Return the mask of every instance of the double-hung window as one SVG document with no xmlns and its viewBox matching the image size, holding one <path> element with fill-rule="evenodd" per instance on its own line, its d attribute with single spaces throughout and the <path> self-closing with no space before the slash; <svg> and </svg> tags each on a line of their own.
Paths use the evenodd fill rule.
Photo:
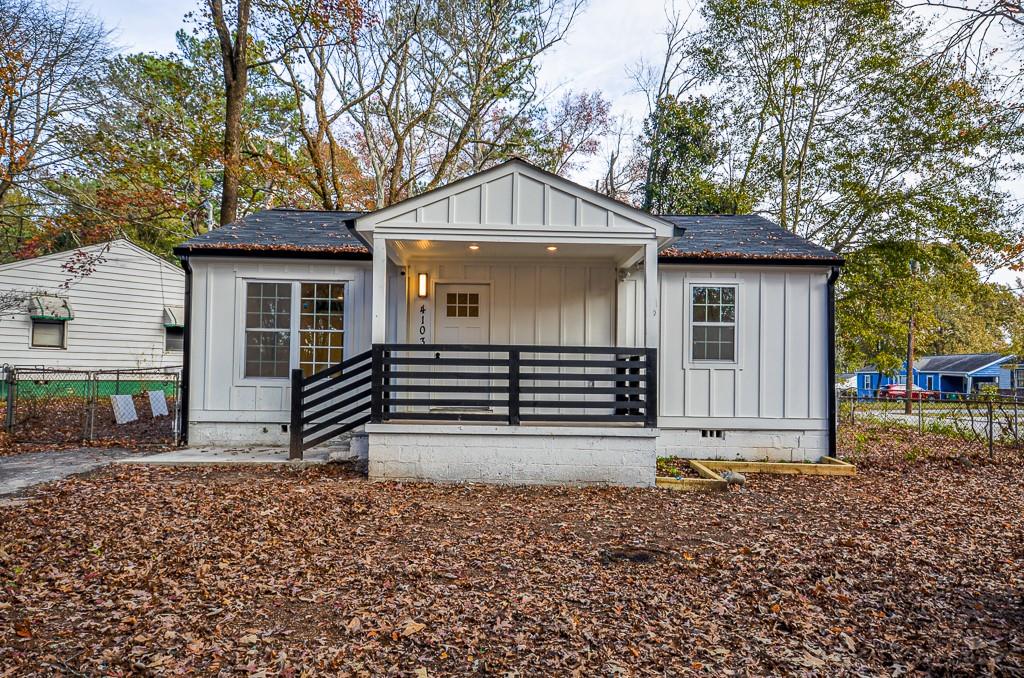
<svg viewBox="0 0 1024 678">
<path fill-rule="evenodd" d="M 246 283 L 244 374 L 245 378 L 287 378 L 292 368 L 301 368 L 306 377 L 343 360 L 344 349 L 344 304 L 345 282 L 259 282 L 251 281 Z"/>
<path fill-rule="evenodd" d="M 733 285 L 720 286 L 706 285 L 696 285 L 691 287 L 691 360 L 696 361 L 709 361 L 732 362 L 736 361 L 736 306 L 737 288 Z"/>
</svg>

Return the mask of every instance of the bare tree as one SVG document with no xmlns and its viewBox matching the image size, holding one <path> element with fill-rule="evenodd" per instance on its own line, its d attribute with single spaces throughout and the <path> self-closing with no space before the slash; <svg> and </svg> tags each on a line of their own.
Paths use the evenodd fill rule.
<svg viewBox="0 0 1024 678">
<path fill-rule="evenodd" d="M 356 72 L 357 52 L 369 49 L 369 36 L 375 28 L 375 21 L 359 3 L 317 3 L 309 4 L 308 0 L 282 0 L 275 7 L 276 34 L 294 42 L 296 48 L 284 54 L 274 73 L 292 93 L 300 119 L 300 130 L 310 164 L 304 180 L 324 209 L 368 208 L 373 205 L 373 192 L 369 182 L 362 173 L 357 158 L 351 151 L 349 115 L 354 108 L 379 91 L 382 83 L 379 79 L 361 79 Z M 395 41 L 395 51 L 402 50 L 409 36 Z M 385 55 L 385 63 L 395 58 L 394 53 Z"/>
<path fill-rule="evenodd" d="M 110 53 L 106 30 L 98 21 L 69 5 L 55 9 L 43 0 L 0 0 L 0 162 L 0 217 L 7 221 L 14 218 L 35 219 L 50 201 L 46 181 L 64 171 L 73 157 L 65 141 L 69 130 L 80 116 L 99 101 L 105 59 Z"/>
<path fill-rule="evenodd" d="M 502 154 L 493 152 L 512 137 L 532 113 L 540 96 L 536 76 L 538 57 L 563 39 L 583 0 L 516 0 L 486 4 L 469 0 L 443 0 L 416 6 L 395 0 L 375 0 L 367 4 L 376 24 L 362 49 L 355 51 L 353 69 L 360 92 L 377 91 L 361 101 L 349 115 L 358 132 L 363 159 L 374 178 L 377 203 L 383 206 L 481 168 Z"/>
<path fill-rule="evenodd" d="M 645 177 L 646 171 L 646 162 L 635 153 L 629 139 L 632 122 L 625 119 L 618 119 L 613 124 L 612 130 L 604 145 L 603 158 L 603 173 L 595 184 L 595 190 L 619 201 L 631 203 Z"/>
<path fill-rule="evenodd" d="M 643 163 L 645 167 L 642 208 L 650 209 L 653 203 L 654 169 L 661 164 L 660 156 L 663 146 L 660 135 L 664 127 L 660 118 L 663 108 L 660 102 L 668 98 L 679 99 L 699 82 L 689 67 L 689 50 L 693 40 L 693 35 L 688 26 L 693 10 L 684 15 L 673 6 L 667 12 L 667 25 L 663 32 L 664 44 L 661 61 L 656 63 L 642 60 L 630 71 L 636 90 L 644 94 L 647 101 L 647 115 L 653 135 L 647 148 L 637 149 L 637 153 L 645 157 L 631 160 L 630 164 Z"/>
</svg>

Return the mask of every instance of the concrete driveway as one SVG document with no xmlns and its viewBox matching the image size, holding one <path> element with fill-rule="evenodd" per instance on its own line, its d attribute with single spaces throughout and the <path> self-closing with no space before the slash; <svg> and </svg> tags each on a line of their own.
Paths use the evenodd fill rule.
<svg viewBox="0 0 1024 678">
<path fill-rule="evenodd" d="M 16 494 L 34 485 L 50 482 L 72 475 L 88 472 L 137 453 L 119 448 L 83 448 L 81 449 L 49 452 L 33 452 L 4 457 L 0 457 L 0 496 Z"/>
</svg>

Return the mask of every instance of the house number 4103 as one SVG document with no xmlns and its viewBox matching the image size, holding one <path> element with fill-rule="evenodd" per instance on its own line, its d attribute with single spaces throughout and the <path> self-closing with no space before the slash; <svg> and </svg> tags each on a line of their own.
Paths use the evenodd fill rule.
<svg viewBox="0 0 1024 678">
<path fill-rule="evenodd" d="M 426 306 L 421 304 L 419 311 L 419 326 L 418 328 L 419 340 L 421 344 L 426 344 Z"/>
</svg>

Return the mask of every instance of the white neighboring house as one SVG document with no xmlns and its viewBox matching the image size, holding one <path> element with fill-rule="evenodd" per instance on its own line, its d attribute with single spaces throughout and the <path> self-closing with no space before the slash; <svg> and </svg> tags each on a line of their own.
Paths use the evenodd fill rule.
<svg viewBox="0 0 1024 678">
<path fill-rule="evenodd" d="M 666 454 L 703 458 L 815 460 L 834 452 L 834 284 L 843 259 L 757 216 L 655 216 L 517 160 L 512 160 L 456 182 L 371 213 L 269 209 L 197 237 L 176 248 L 188 276 L 190 311 L 183 399 L 187 440 L 191 445 L 290 444 L 293 456 L 349 431 L 365 431 L 371 478 L 454 481 L 654 484 L 656 456 Z"/>
<path fill-rule="evenodd" d="M 0 291 L 14 290 L 25 294 L 25 304 L 0 318 L 0 364 L 94 370 L 178 367 L 183 361 L 185 275 L 181 269 L 124 239 L 83 248 L 0 265 Z M 99 257 L 94 271 L 75 279 L 64 267 L 80 250 L 90 257 Z"/>
</svg>

